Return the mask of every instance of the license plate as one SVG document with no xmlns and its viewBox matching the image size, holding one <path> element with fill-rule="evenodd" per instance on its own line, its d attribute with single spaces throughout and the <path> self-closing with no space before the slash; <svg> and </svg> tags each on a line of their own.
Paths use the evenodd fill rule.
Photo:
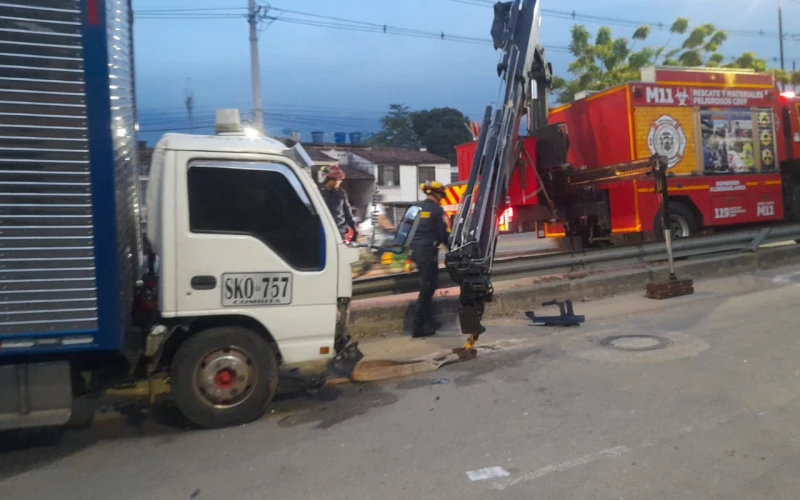
<svg viewBox="0 0 800 500">
<path fill-rule="evenodd" d="M 229 273 L 223 274 L 222 285 L 222 307 L 228 307 L 283 305 L 292 304 L 292 273 Z"/>
</svg>

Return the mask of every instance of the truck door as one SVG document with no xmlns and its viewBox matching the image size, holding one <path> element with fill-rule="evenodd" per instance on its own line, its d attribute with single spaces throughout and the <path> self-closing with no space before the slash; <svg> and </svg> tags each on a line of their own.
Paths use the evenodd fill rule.
<svg viewBox="0 0 800 500">
<path fill-rule="evenodd" d="M 176 220 L 177 274 L 176 299 L 179 316 L 247 316 L 260 322 L 276 340 L 285 362 L 322 358 L 327 346 L 332 353 L 336 318 L 338 261 L 336 235 L 330 233 L 308 193 L 314 187 L 311 179 L 296 175 L 295 170 L 280 161 L 236 161 L 209 160 L 189 162 L 187 169 L 178 169 L 177 186 L 186 186 L 186 200 L 178 196 Z"/>
</svg>

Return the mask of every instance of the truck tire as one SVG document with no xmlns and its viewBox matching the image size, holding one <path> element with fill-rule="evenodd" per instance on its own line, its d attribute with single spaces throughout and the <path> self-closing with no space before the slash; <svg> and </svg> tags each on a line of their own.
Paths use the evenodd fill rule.
<svg viewBox="0 0 800 500">
<path fill-rule="evenodd" d="M 699 229 L 699 225 L 696 217 L 692 210 L 682 203 L 675 201 L 670 201 L 669 207 L 673 239 L 687 238 L 695 235 Z M 658 241 L 663 241 L 664 237 L 661 221 L 660 213 L 655 216 L 654 227 L 655 235 Z"/>
<path fill-rule="evenodd" d="M 189 421 L 203 428 L 218 428 L 246 424 L 262 417 L 277 390 L 278 380 L 278 368 L 275 354 L 269 343 L 260 335 L 243 327 L 215 327 L 192 335 L 180 346 L 172 362 L 170 370 L 172 393 L 179 410 Z"/>
</svg>

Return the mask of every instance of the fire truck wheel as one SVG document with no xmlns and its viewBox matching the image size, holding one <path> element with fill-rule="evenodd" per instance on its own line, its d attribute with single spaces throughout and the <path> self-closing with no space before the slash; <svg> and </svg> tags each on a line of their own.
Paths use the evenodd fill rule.
<svg viewBox="0 0 800 500">
<path fill-rule="evenodd" d="M 692 211 L 683 203 L 672 201 L 669 205 L 671 224 L 672 239 L 687 238 L 696 234 L 699 228 L 696 217 Z M 660 215 L 657 215 L 654 222 L 654 228 L 658 241 L 663 241 L 663 231 L 661 223 Z"/>
<path fill-rule="evenodd" d="M 173 360 L 170 370 L 172 393 L 178 408 L 185 417 L 193 423 L 204 428 L 219 428 L 249 423 L 263 416 L 277 390 L 278 380 L 278 369 L 275 353 L 265 338 L 249 329 L 238 327 L 216 327 L 193 334 L 180 346 Z"/>
</svg>

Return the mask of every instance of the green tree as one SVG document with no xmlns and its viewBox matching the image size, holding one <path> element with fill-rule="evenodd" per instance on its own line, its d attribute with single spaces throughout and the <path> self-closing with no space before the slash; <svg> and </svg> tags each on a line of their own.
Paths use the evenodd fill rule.
<svg viewBox="0 0 800 500">
<path fill-rule="evenodd" d="M 571 31 L 570 51 L 576 59 L 567 68 L 574 78 L 570 80 L 559 78 L 554 79 L 554 89 L 561 103 L 572 102 L 576 93 L 583 91 L 596 91 L 638 79 L 642 68 L 655 64 L 668 66 L 749 68 L 758 71 L 766 71 L 766 61 L 758 58 L 751 52 L 746 52 L 727 64 L 719 50 L 729 36 L 711 24 L 704 24 L 690 29 L 688 18 L 679 18 L 669 27 L 670 37 L 662 47 L 644 47 L 636 49 L 637 45 L 647 40 L 650 34 L 650 28 L 646 26 L 639 27 L 629 39 L 622 37 L 614 38 L 609 27 L 600 27 L 593 41 L 591 33 L 582 25 L 574 25 Z M 676 37 L 684 37 L 679 47 L 670 49 L 671 41 Z"/>
<path fill-rule="evenodd" d="M 460 111 L 453 108 L 446 107 L 420 111 L 411 113 L 411 121 L 413 130 L 422 144 L 429 152 L 446 158 L 454 163 L 456 159 L 454 145 L 471 141 L 472 137 L 468 128 L 468 118 Z"/>
<path fill-rule="evenodd" d="M 797 90 L 800 85 L 800 71 L 792 71 L 790 75 L 790 82 L 795 90 Z"/>
<path fill-rule="evenodd" d="M 420 142 L 413 128 L 411 118 L 411 112 L 407 106 L 400 104 L 391 104 L 387 115 L 381 118 L 382 129 L 377 133 L 368 139 L 368 144 L 374 146 L 383 147 L 420 148 Z"/>
</svg>

